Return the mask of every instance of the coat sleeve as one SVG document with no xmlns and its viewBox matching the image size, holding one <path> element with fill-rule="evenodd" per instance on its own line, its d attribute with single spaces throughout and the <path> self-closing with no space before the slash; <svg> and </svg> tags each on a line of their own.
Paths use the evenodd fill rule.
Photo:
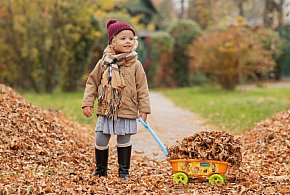
<svg viewBox="0 0 290 195">
<path fill-rule="evenodd" d="M 87 80 L 84 93 L 82 104 L 82 108 L 85 107 L 89 106 L 90 107 L 94 107 L 94 103 L 97 97 L 98 91 L 97 91 L 101 81 L 102 71 L 102 62 L 103 61 L 99 60 L 92 72 L 90 74 Z"/>
<path fill-rule="evenodd" d="M 139 62 L 136 67 L 136 84 L 137 96 L 138 106 L 139 112 L 150 114 L 151 112 L 150 104 L 149 91 L 148 87 L 147 78 L 141 62 Z"/>
</svg>

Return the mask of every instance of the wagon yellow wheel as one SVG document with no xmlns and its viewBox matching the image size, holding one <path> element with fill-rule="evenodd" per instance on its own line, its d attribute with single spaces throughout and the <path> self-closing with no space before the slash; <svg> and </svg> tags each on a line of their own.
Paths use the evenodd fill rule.
<svg viewBox="0 0 290 195">
<path fill-rule="evenodd" d="M 210 184 L 214 182 L 214 184 L 219 185 L 222 183 L 224 183 L 224 179 L 221 175 L 217 174 L 214 174 L 210 176 L 209 181 Z"/>
<path fill-rule="evenodd" d="M 173 178 L 173 181 L 177 184 L 180 182 L 184 183 L 182 184 L 187 184 L 188 180 L 188 176 L 184 173 L 181 172 L 177 173 L 176 173 Z"/>
</svg>

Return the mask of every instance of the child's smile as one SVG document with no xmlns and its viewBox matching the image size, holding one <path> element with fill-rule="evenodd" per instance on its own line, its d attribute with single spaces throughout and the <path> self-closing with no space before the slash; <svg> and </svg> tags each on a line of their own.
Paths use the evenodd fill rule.
<svg viewBox="0 0 290 195">
<path fill-rule="evenodd" d="M 135 43 L 135 40 L 133 32 L 130 30 L 123 30 L 115 36 L 112 42 L 112 44 L 115 50 L 119 53 L 129 53 L 131 52 L 133 47 Z"/>
</svg>

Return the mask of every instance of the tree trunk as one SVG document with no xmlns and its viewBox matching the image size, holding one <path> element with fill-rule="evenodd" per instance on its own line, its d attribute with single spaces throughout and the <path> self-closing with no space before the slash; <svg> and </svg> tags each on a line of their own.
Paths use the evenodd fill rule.
<svg viewBox="0 0 290 195">
<path fill-rule="evenodd" d="M 278 18 L 278 24 L 277 28 L 279 29 L 283 27 L 284 26 L 283 13 L 283 7 L 285 0 L 280 0 L 280 2 L 281 3 L 277 4 Z"/>
<path fill-rule="evenodd" d="M 283 25 L 283 6 L 285 1 L 284 0 L 280 0 L 278 4 L 275 0 L 266 0 L 265 3 L 265 8 L 263 16 L 264 25 L 267 27 L 281 28 Z M 278 25 L 274 26 L 275 20 L 274 16 L 276 10 L 277 14 L 277 16 L 276 21 L 277 19 L 277 24 Z"/>
<path fill-rule="evenodd" d="M 180 13 L 179 18 L 184 18 L 184 10 L 185 12 L 184 0 L 181 0 L 181 9 Z"/>
<path fill-rule="evenodd" d="M 238 5 L 239 11 L 239 15 L 244 17 L 245 15 L 243 5 L 243 0 L 239 0 Z"/>
</svg>

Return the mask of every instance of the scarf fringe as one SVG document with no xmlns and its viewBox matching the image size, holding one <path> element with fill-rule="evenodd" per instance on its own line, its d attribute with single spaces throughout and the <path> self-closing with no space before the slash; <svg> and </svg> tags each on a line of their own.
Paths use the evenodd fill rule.
<svg viewBox="0 0 290 195">
<path fill-rule="evenodd" d="M 102 96 L 99 97 L 99 100 L 101 103 L 101 112 L 105 114 L 107 117 L 116 119 L 118 110 L 121 105 L 122 94 L 122 90 L 113 88 L 110 86 L 107 85 L 102 87 L 102 93 L 101 91 Z M 109 100 L 107 101 L 100 101 L 105 99 Z M 107 95 L 105 95 L 106 93 L 107 90 Z M 110 88 L 112 89 L 107 89 Z"/>
</svg>

